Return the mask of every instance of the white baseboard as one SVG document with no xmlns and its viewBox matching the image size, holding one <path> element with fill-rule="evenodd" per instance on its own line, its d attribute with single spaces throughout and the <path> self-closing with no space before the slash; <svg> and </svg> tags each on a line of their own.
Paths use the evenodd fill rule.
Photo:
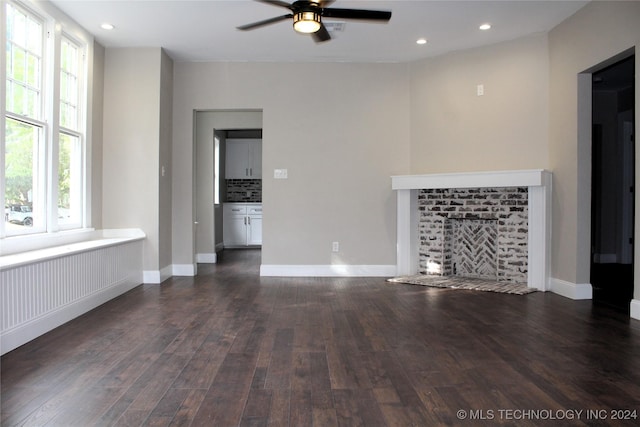
<svg viewBox="0 0 640 427">
<path fill-rule="evenodd" d="M 172 277 L 173 273 L 173 269 L 172 265 L 168 265 L 160 270 L 148 271 L 143 271 L 143 283 L 148 284 L 160 284 L 171 277 Z"/>
<path fill-rule="evenodd" d="M 196 262 L 199 263 L 206 263 L 213 264 L 217 263 L 217 254 L 215 253 L 199 253 L 197 254 L 196 255 Z"/>
<path fill-rule="evenodd" d="M 196 275 L 196 265 L 192 264 L 173 264 L 172 267 L 172 272 L 174 276 L 181 276 L 192 277 Z"/>
<path fill-rule="evenodd" d="M 630 304 L 630 317 L 634 319 L 640 320 L 640 300 L 638 299 L 633 299 Z"/>
<path fill-rule="evenodd" d="M 161 282 L 161 274 L 159 270 L 155 270 L 151 271 L 147 270 L 143 272 L 143 283 L 148 284 L 160 284 Z"/>
<path fill-rule="evenodd" d="M 552 292 L 574 300 L 579 300 L 592 299 L 593 291 L 591 284 L 577 284 L 554 278 L 550 278 L 550 289 Z"/>
<path fill-rule="evenodd" d="M 160 284 L 166 280 L 174 276 L 185 276 L 190 277 L 195 276 L 196 266 L 191 264 L 173 264 L 165 267 L 161 270 L 148 271 L 143 271 L 143 283 L 148 284 Z"/>
<path fill-rule="evenodd" d="M 263 264 L 260 268 L 260 276 L 291 277 L 392 277 L 396 275 L 396 265 L 267 265 Z"/>
</svg>

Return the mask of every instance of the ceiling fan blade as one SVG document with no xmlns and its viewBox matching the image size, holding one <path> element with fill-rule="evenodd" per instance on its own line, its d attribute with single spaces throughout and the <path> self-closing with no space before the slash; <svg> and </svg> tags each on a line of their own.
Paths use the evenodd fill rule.
<svg viewBox="0 0 640 427">
<path fill-rule="evenodd" d="M 244 30 L 242 31 L 250 30 L 279 22 L 285 20 L 292 18 L 293 16 L 292 14 L 284 15 L 256 22 L 237 27 L 238 30 Z"/>
<path fill-rule="evenodd" d="M 324 1 L 319 1 L 319 6 L 323 8 L 326 7 L 335 2 L 335 0 L 322 0 Z"/>
<path fill-rule="evenodd" d="M 327 41 L 331 39 L 331 37 L 328 31 L 324 25 L 325 24 L 321 24 L 321 26 L 319 30 L 314 33 L 310 34 L 315 42 L 318 43 Z"/>
<path fill-rule="evenodd" d="M 291 9 L 291 4 L 287 3 L 283 1 L 275 0 L 254 0 L 256 1 L 264 3 L 273 5 L 274 6 L 278 6 L 283 7 L 289 9 Z"/>
<path fill-rule="evenodd" d="M 390 20 L 392 13 L 389 11 L 365 10 L 357 9 L 324 8 L 326 9 L 322 9 L 322 16 L 329 18 L 354 19 L 386 21 Z"/>
</svg>

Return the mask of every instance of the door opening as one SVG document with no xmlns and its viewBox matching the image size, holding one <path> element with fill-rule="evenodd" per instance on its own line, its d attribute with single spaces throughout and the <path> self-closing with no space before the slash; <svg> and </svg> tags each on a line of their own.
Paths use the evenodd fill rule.
<svg viewBox="0 0 640 427">
<path fill-rule="evenodd" d="M 634 132 L 635 90 L 634 69 L 635 59 L 633 55 L 592 74 L 592 177 L 591 218 L 591 261 L 590 278 L 593 289 L 594 302 L 610 304 L 628 312 L 633 295 L 634 285 L 634 264 L 633 260 L 634 246 L 635 155 Z"/>
</svg>

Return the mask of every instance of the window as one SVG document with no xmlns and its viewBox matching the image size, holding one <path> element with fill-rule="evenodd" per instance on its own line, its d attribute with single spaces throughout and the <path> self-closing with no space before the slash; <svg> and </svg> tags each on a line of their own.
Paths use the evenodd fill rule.
<svg viewBox="0 0 640 427">
<path fill-rule="evenodd" d="M 64 29 L 54 18 L 43 13 L 37 13 L 24 4 L 7 0 L 4 7 L 6 53 L 4 70 L 5 90 L 3 130 L 5 137 L 0 149 L 4 153 L 4 167 L 0 172 L 4 180 L 3 195 L 5 221 L 0 224 L 0 237 L 40 233 L 50 233 L 65 229 L 81 228 L 84 224 L 85 162 L 83 105 L 87 104 L 83 88 L 85 77 L 85 47 L 64 33 Z M 59 52 L 56 58 L 52 52 Z"/>
</svg>

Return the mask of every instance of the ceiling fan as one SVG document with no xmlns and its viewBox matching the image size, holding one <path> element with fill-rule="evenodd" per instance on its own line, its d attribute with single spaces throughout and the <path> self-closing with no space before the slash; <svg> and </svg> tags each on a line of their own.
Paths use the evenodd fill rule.
<svg viewBox="0 0 640 427">
<path fill-rule="evenodd" d="M 237 27 L 240 30 L 246 31 L 272 24 L 292 18 L 294 29 L 301 33 L 311 34 L 312 38 L 317 42 L 324 42 L 330 40 L 331 36 L 322 22 L 322 18 L 368 20 L 373 21 L 387 22 L 391 17 L 391 12 L 374 10 L 330 8 L 326 7 L 336 0 L 321 0 L 317 1 L 301 0 L 296 1 L 290 4 L 283 1 L 275 0 L 254 0 L 264 3 L 289 9 L 291 13 L 245 25 Z"/>
</svg>

